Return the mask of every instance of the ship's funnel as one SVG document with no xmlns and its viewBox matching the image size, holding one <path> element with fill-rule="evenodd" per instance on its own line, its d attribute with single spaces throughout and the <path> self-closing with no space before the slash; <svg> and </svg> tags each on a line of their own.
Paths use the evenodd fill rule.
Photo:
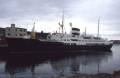
<svg viewBox="0 0 120 78">
<path fill-rule="evenodd" d="M 73 36 L 78 35 L 80 35 L 80 29 L 78 28 L 72 28 L 72 32 L 71 33 Z"/>
<path fill-rule="evenodd" d="M 14 28 L 15 26 L 15 24 L 11 24 L 11 27 Z"/>
</svg>

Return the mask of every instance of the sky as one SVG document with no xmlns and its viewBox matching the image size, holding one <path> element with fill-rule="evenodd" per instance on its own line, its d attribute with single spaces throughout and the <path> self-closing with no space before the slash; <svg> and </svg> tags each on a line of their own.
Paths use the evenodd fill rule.
<svg viewBox="0 0 120 78">
<path fill-rule="evenodd" d="M 18 27 L 26 28 L 30 31 L 31 31 L 34 23 L 35 21 L 35 31 L 40 32 L 40 31 L 49 32 L 54 32 L 59 30 L 59 26 L 58 23 L 61 22 L 62 18 L 63 10 L 64 12 L 64 16 L 65 30 L 67 33 L 71 33 L 70 32 L 71 26 L 70 28 L 69 23 L 72 22 L 73 27 L 75 27 L 80 28 L 81 32 L 79 33 L 83 33 L 86 26 L 87 32 L 87 34 L 90 34 L 97 35 L 98 19 L 99 17 L 100 19 L 100 36 L 110 39 L 120 39 L 120 16 L 120 9 L 119 11 L 120 5 L 119 6 L 120 0 L 0 0 L 0 27 L 6 27 L 10 26 L 11 23 L 15 23 L 17 28 Z"/>
</svg>

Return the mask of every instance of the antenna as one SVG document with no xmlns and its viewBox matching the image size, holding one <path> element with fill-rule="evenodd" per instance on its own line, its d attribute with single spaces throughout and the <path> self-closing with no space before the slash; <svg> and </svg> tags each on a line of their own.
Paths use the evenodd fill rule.
<svg viewBox="0 0 120 78">
<path fill-rule="evenodd" d="M 100 17 L 98 19 L 98 32 L 97 37 L 99 37 L 99 29 Z"/>
</svg>

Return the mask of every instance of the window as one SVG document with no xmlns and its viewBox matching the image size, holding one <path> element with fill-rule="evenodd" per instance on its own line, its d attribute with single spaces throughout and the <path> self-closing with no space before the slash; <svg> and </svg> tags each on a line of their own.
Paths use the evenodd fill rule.
<svg viewBox="0 0 120 78">
<path fill-rule="evenodd" d="M 76 43 L 71 43 L 71 45 L 76 45 Z"/>
<path fill-rule="evenodd" d="M 26 30 L 27 29 L 24 29 L 24 33 Z"/>
<path fill-rule="evenodd" d="M 19 30 L 22 32 L 22 29 Z"/>
<path fill-rule="evenodd" d="M 22 34 L 18 34 L 21 36 L 22 36 Z"/>
<path fill-rule="evenodd" d="M 6 29 L 9 31 L 10 31 L 10 28 Z"/>
<path fill-rule="evenodd" d="M 79 41 L 76 39 L 71 39 L 71 41 Z"/>
<path fill-rule="evenodd" d="M 66 40 L 69 41 L 71 40 Z"/>
<path fill-rule="evenodd" d="M 11 33 L 6 34 L 9 36 L 10 34 Z"/>
</svg>

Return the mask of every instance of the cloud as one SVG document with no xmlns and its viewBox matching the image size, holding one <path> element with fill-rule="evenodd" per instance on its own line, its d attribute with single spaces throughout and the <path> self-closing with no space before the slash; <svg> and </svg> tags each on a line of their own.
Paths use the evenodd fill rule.
<svg viewBox="0 0 120 78">
<path fill-rule="evenodd" d="M 65 10 L 69 9 L 69 6 L 73 4 L 72 3 L 75 1 L 71 0 L 0 0 L 0 10 L 1 14 L 0 16 L 1 18 L 18 17 L 25 16 L 29 16 L 33 15 L 33 16 L 37 15 L 35 16 L 41 15 L 39 16 L 44 16 L 52 14 L 59 13 L 64 9 L 66 12 L 67 14 L 67 11 Z M 79 0 L 77 1 L 81 1 L 83 0 Z"/>
<path fill-rule="evenodd" d="M 63 8 L 64 10 L 65 16 L 65 20 L 68 24 L 69 21 L 73 21 L 77 25 L 79 23 L 83 25 L 90 25 L 91 28 L 96 26 L 93 26 L 96 25 L 97 23 L 98 17 L 100 17 L 101 21 L 100 20 L 101 27 L 104 26 L 103 29 L 103 31 L 116 31 L 120 30 L 120 9 L 119 11 L 120 5 L 119 6 L 120 0 L 0 0 L 0 24 L 13 22 L 17 22 L 21 23 L 30 22 L 34 20 L 38 20 L 45 23 L 46 20 L 46 23 L 51 21 L 52 22 L 58 22 L 58 20 L 60 20 Z M 93 23 L 93 25 L 91 24 Z M 51 25 L 53 25 L 52 23 Z M 94 30 L 93 31 L 94 33 Z"/>
</svg>

